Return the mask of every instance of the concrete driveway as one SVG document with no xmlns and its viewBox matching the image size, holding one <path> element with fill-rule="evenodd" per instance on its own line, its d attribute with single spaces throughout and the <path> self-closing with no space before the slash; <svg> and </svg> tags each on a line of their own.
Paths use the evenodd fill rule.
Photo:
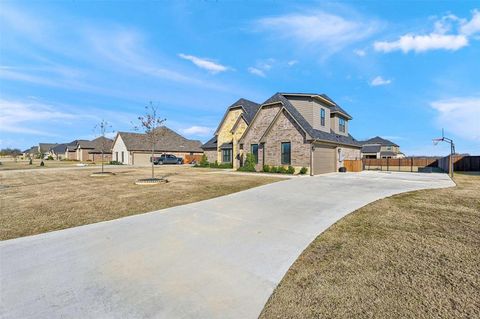
<svg viewBox="0 0 480 319">
<path fill-rule="evenodd" d="M 421 189 L 455 186 L 446 174 L 363 172 L 350 174 L 335 173 L 309 178 L 296 178 L 218 198 L 141 215 L 28 237 L 0 242 L 1 299 L 0 312 L 4 318 L 256 318 L 273 290 L 298 256 L 316 236 L 345 215 L 372 201 L 401 192 Z"/>
</svg>

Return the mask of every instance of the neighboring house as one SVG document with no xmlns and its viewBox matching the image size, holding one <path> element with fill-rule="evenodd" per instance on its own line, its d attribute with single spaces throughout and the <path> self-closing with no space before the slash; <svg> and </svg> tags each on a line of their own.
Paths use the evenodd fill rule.
<svg viewBox="0 0 480 319">
<path fill-rule="evenodd" d="M 79 161 L 97 161 L 101 160 L 102 148 L 104 151 L 104 161 L 111 161 L 111 151 L 113 140 L 103 137 L 99 137 L 91 141 L 85 140 L 81 140 L 77 141 L 76 146 L 76 159 Z"/>
<path fill-rule="evenodd" d="M 62 160 L 65 159 L 66 153 L 67 144 L 57 144 L 56 146 L 52 147 L 49 151 L 49 155 L 51 155 L 54 159 L 58 160 Z"/>
<path fill-rule="evenodd" d="M 26 149 L 23 153 L 23 157 L 27 158 L 28 157 L 33 157 L 38 154 L 38 146 L 33 146 L 28 149 Z"/>
<path fill-rule="evenodd" d="M 45 155 L 49 153 L 51 149 L 57 145 L 59 144 L 57 143 L 39 143 L 38 147 L 37 149 L 38 153 Z"/>
<path fill-rule="evenodd" d="M 262 170 L 263 165 L 278 166 L 293 166 L 297 171 L 302 167 L 306 167 L 312 175 L 336 171 L 343 166 L 344 159 L 360 159 L 361 144 L 349 134 L 349 122 L 352 118 L 348 113 L 326 95 L 322 94 L 292 93 L 277 93 L 261 105 L 239 141 L 239 148 L 243 159 L 247 153 L 252 153 L 257 161 L 256 170 Z"/>
<path fill-rule="evenodd" d="M 151 162 L 151 157 L 152 147 L 148 140 L 147 135 L 142 133 L 118 132 L 114 140 L 112 148 L 112 159 L 121 163 L 131 165 L 149 165 Z M 166 153 L 185 158 L 187 156 L 199 155 L 203 154 L 200 141 L 187 139 L 167 127 L 163 126 L 158 128 L 158 139 L 154 149 L 154 156 L 159 156 Z"/>
<path fill-rule="evenodd" d="M 365 141 L 361 141 L 362 147 L 361 151 L 362 155 L 362 158 L 371 158 L 375 159 L 386 158 L 404 158 L 405 156 L 400 150 L 399 145 L 381 137 L 377 136 Z"/>
<path fill-rule="evenodd" d="M 258 110 L 260 105 L 254 102 L 241 98 L 230 106 L 227 109 L 216 130 L 214 137 L 204 144 L 202 148 L 209 162 L 214 162 L 223 163 L 227 162 L 232 163 L 233 167 L 238 169 L 242 164 L 239 149 L 238 140 L 240 139 Z"/>
</svg>

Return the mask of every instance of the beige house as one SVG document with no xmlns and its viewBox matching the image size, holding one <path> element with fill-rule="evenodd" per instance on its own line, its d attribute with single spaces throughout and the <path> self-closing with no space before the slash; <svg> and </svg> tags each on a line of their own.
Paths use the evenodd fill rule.
<svg viewBox="0 0 480 319">
<path fill-rule="evenodd" d="M 242 166 L 238 141 L 243 135 L 249 124 L 255 115 L 260 105 L 254 102 L 242 98 L 237 101 L 228 107 L 215 133 L 215 136 L 202 146 L 202 148 L 209 162 L 228 163 L 232 163 L 233 169 Z"/>
<path fill-rule="evenodd" d="M 399 145 L 381 137 L 377 136 L 365 141 L 361 141 L 362 147 L 361 151 L 362 155 L 362 158 L 370 158 L 374 159 L 387 158 L 404 158 L 405 156 L 400 150 Z"/>
<path fill-rule="evenodd" d="M 151 164 L 151 145 L 146 134 L 126 132 L 118 132 L 113 142 L 112 151 L 112 160 L 120 162 L 127 165 L 132 165 L 145 166 Z M 158 128 L 159 137 L 154 149 L 154 156 L 159 156 L 168 153 L 185 159 L 186 156 L 191 156 L 203 154 L 200 141 L 187 139 L 167 127 L 163 126 Z"/>
<path fill-rule="evenodd" d="M 277 93 L 262 104 L 246 130 L 239 141 L 240 156 L 244 158 L 247 153 L 252 153 L 257 160 L 256 171 L 263 170 L 263 165 L 276 166 L 292 166 L 298 171 L 301 167 L 306 167 L 312 175 L 337 171 L 346 159 L 360 159 L 361 144 L 349 134 L 349 122 L 352 118 L 348 113 L 326 95 L 322 94 L 292 93 Z"/>
</svg>

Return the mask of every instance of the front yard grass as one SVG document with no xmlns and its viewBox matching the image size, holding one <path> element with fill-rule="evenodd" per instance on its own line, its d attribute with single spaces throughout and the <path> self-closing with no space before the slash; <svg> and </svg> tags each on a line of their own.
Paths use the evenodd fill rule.
<svg viewBox="0 0 480 319">
<path fill-rule="evenodd" d="M 480 174 L 457 174 L 455 180 L 457 187 L 444 189 L 415 191 L 390 197 L 370 204 L 345 217 L 315 239 L 291 267 L 266 304 L 259 318 L 480 318 Z"/>
<path fill-rule="evenodd" d="M 44 166 L 40 166 L 41 160 L 39 159 L 34 159 L 31 166 L 28 160 L 19 159 L 16 161 L 10 158 L 2 158 L 0 161 L 2 163 L 0 166 L 0 171 L 15 170 L 35 169 L 54 168 L 70 167 L 74 167 L 78 164 L 82 164 L 82 162 L 76 161 L 70 161 L 66 160 L 62 161 L 54 160 L 44 160 Z M 97 164 L 90 162 L 83 162 L 89 166 L 94 166 Z"/>
<path fill-rule="evenodd" d="M 55 170 L 5 171 L 0 173 L 0 239 L 4 240 L 103 221 L 199 201 L 232 193 L 281 180 L 273 177 L 245 176 L 198 170 L 183 166 L 168 166 L 156 167 L 156 176 L 167 175 L 170 183 L 144 186 L 133 185 L 136 179 L 150 176 L 150 168 L 132 168 L 119 166 L 107 170 L 115 172 L 115 176 L 97 178 L 88 176 L 93 172 L 85 169 Z"/>
</svg>

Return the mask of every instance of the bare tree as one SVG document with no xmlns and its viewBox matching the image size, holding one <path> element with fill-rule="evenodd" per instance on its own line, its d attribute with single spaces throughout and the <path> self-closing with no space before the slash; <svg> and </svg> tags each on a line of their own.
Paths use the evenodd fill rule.
<svg viewBox="0 0 480 319">
<path fill-rule="evenodd" d="M 152 175 L 151 178 L 155 180 L 154 173 L 154 159 L 155 147 L 160 136 L 159 128 L 161 127 L 166 120 L 161 118 L 158 113 L 158 105 L 154 105 L 151 101 L 148 106 L 145 107 L 145 114 L 138 117 L 139 125 L 135 126 L 135 130 L 142 130 L 145 132 L 148 142 L 151 147 L 151 171 Z"/>
<path fill-rule="evenodd" d="M 104 171 L 104 154 L 106 150 L 107 146 L 107 142 L 106 133 L 109 133 L 111 129 L 111 125 L 106 121 L 103 118 L 99 123 L 95 125 L 94 130 L 99 137 L 102 137 L 100 146 L 101 148 L 101 172 L 103 175 Z"/>
</svg>

